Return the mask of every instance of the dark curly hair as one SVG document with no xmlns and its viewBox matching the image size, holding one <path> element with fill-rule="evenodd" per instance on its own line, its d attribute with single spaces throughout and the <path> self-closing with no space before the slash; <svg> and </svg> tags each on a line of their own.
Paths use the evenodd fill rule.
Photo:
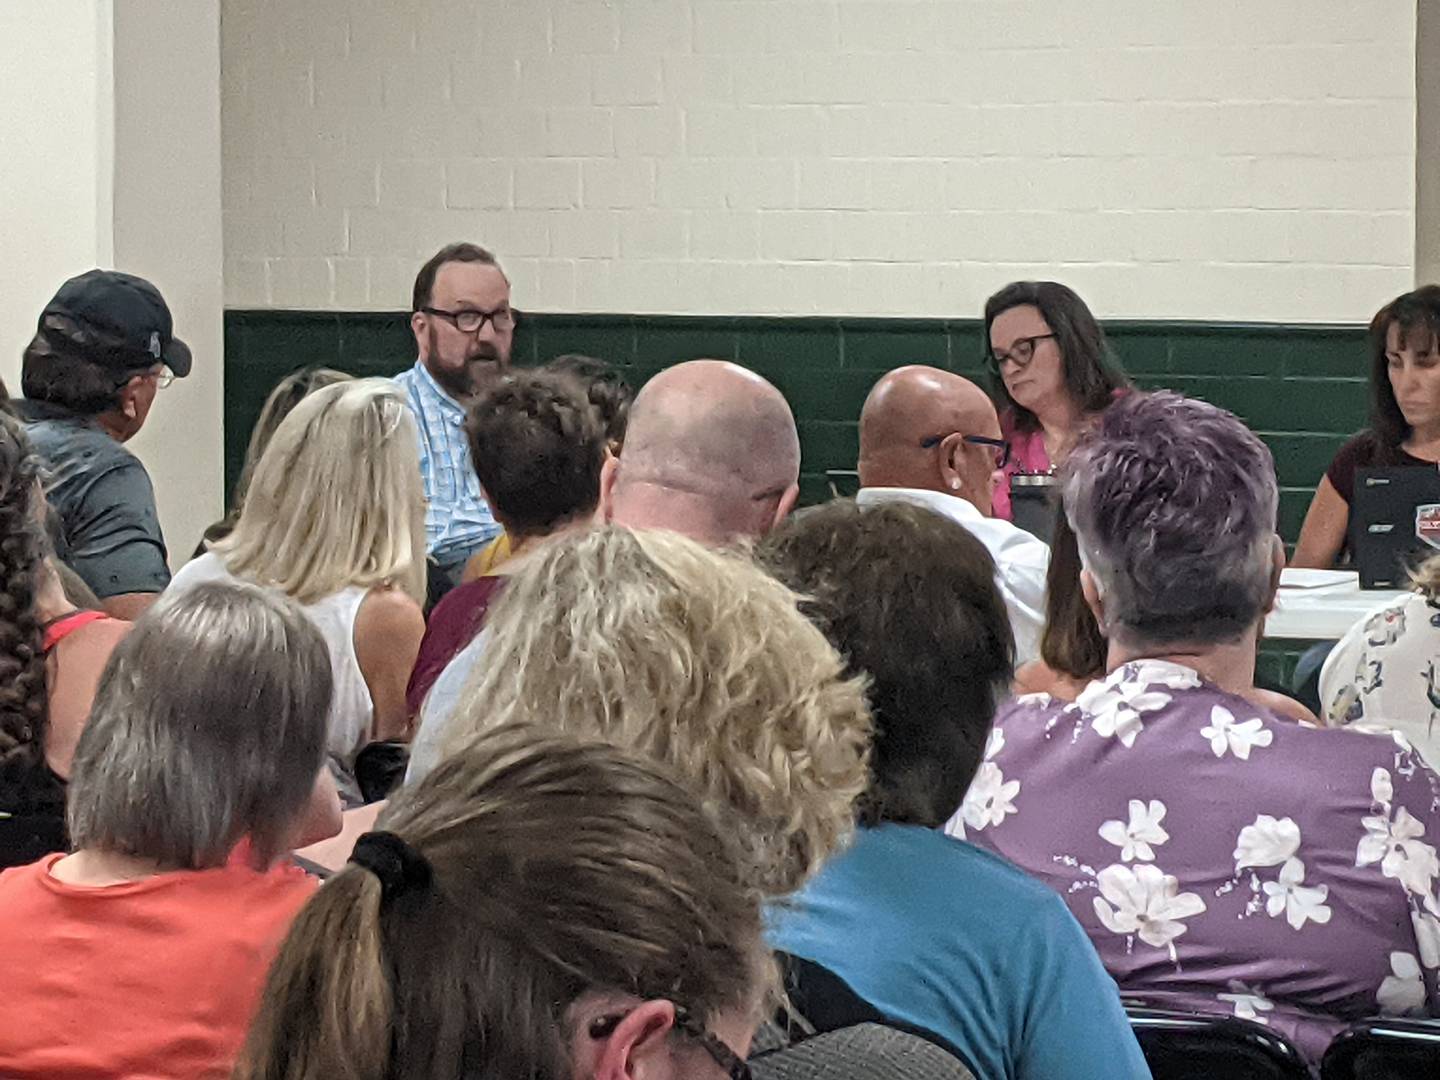
<svg viewBox="0 0 1440 1080">
<path fill-rule="evenodd" d="M 869 787 L 856 804 L 860 824 L 900 823 L 938 828 L 955 813 L 980 765 L 997 704 L 1007 693 L 1014 667 L 1014 641 L 1004 601 L 994 581 L 995 565 L 986 548 L 960 525 L 924 507 L 896 502 L 865 508 L 841 498 L 794 516 L 759 542 L 757 557 L 783 582 L 803 596 L 802 609 L 846 659 L 850 673 L 866 675 L 875 728 Z"/>
<path fill-rule="evenodd" d="M 43 762 L 47 703 L 46 667 L 42 646 L 42 625 L 36 607 L 41 565 L 46 549 L 42 530 L 35 513 L 39 465 L 18 419 L 0 411 L 0 787 L 7 802 L 15 795 L 18 776 Z"/>
<path fill-rule="evenodd" d="M 634 391 L 618 369 L 601 359 L 581 354 L 564 354 L 554 357 L 546 366 L 546 370 L 574 377 L 584 386 L 587 399 L 597 411 L 604 426 L 609 449 L 618 456 L 624 442 L 629 412 L 634 396 Z"/>
<path fill-rule="evenodd" d="M 516 540 L 527 535 L 543 535 L 564 522 L 594 510 L 598 502 L 601 470 L 607 443 L 600 416 L 585 398 L 585 387 L 576 379 L 541 368 L 515 372 L 502 378 L 470 407 L 466 425 L 475 471 L 497 517 Z"/>
</svg>

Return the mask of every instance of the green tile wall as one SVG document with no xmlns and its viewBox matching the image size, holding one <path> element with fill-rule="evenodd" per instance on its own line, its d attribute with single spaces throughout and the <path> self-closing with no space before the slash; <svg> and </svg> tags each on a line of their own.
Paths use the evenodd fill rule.
<svg viewBox="0 0 1440 1080">
<path fill-rule="evenodd" d="M 768 376 L 789 397 L 799 422 L 804 460 L 803 497 L 812 502 L 826 496 L 825 469 L 853 468 L 856 450 L 855 422 L 866 393 L 882 372 L 904 363 L 926 363 L 978 378 L 983 375 L 981 327 L 977 320 L 934 320 L 674 317 L 611 315 L 528 315 L 517 328 L 516 362 L 535 363 L 569 351 L 599 356 L 622 367 L 635 386 L 670 363 L 701 356 L 732 358 Z M 1281 532 L 1293 543 L 1315 485 L 1341 441 L 1364 424 L 1366 355 L 1364 327 L 1111 321 L 1105 327 L 1125 367 L 1143 388 L 1170 387 L 1236 411 L 1266 440 L 1275 454 L 1281 486 Z M 359 374 L 391 375 L 410 364 L 414 348 L 404 314 L 337 313 L 231 310 L 225 320 L 225 429 L 227 485 L 238 472 L 250 428 L 270 387 L 287 372 L 306 364 L 326 364 Z"/>
</svg>

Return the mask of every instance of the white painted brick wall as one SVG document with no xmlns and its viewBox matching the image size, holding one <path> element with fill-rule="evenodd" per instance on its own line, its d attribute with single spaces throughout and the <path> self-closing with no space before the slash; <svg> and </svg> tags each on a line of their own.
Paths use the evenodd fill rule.
<svg viewBox="0 0 1440 1080">
<path fill-rule="evenodd" d="M 1071 282 L 1106 316 L 1358 321 L 1412 282 L 1415 256 L 1415 4 L 1409 0 L 1217 0 L 641 0 L 223 0 L 226 293 L 231 307 L 404 308 L 417 264 L 443 242 L 465 237 L 494 247 L 513 277 L 517 303 L 532 310 L 782 314 L 977 315 L 987 294 L 1014 277 L 1052 276 Z"/>
</svg>

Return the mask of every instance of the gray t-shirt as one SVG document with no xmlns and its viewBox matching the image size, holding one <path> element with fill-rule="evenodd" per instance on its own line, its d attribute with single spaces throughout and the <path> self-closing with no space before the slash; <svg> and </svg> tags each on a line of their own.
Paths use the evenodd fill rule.
<svg viewBox="0 0 1440 1080">
<path fill-rule="evenodd" d="M 165 543 L 158 520 L 151 481 L 141 461 L 91 420 L 49 403 L 24 400 L 17 403 L 28 435 L 45 469 L 45 487 L 49 503 L 60 521 L 57 553 L 101 599 L 129 593 L 159 593 L 170 581 Z"/>
</svg>

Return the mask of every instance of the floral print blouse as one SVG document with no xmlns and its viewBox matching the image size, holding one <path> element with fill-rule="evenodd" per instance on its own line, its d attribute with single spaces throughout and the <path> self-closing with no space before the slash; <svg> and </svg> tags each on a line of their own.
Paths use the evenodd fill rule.
<svg viewBox="0 0 1440 1080">
<path fill-rule="evenodd" d="M 1360 723 L 1397 730 L 1410 740 L 1432 768 L 1440 767 L 1440 603 L 1418 592 L 1385 603 L 1351 628 L 1329 654 L 1320 677 L 1320 698 L 1325 723 L 1336 726 Z"/>
<path fill-rule="evenodd" d="M 1440 1010 L 1440 902 L 1435 889 L 1440 870 L 1440 780 L 1399 734 L 1316 728 L 1288 721 L 1201 680 L 1196 671 L 1170 662 L 1135 661 L 1090 684 L 1072 705 L 1032 694 L 1001 709 L 975 781 L 947 831 L 1004 856 L 1058 891 L 1088 933 L 1126 1000 L 1155 1007 L 1224 1012 L 1276 1027 L 1314 1061 L 1349 1021 L 1373 1015 L 1436 1015 Z"/>
</svg>

